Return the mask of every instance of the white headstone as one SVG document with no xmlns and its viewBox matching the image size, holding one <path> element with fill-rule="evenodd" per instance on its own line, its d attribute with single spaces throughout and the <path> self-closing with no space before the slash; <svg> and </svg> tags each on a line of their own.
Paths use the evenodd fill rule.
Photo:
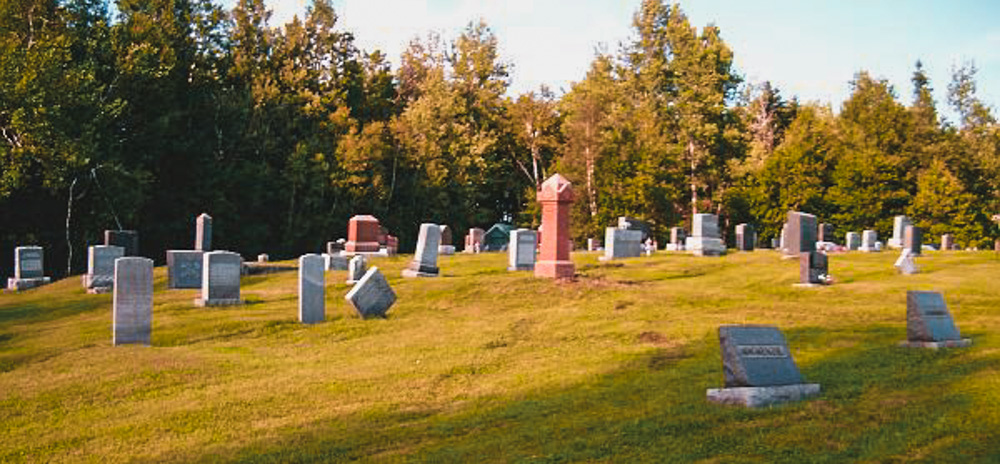
<svg viewBox="0 0 1000 464">
<path fill-rule="evenodd" d="M 346 283 L 352 285 L 359 281 L 366 272 L 366 262 L 363 255 L 356 255 L 348 262 L 348 277 Z"/>
<path fill-rule="evenodd" d="M 441 236 L 441 227 L 436 224 L 425 223 L 421 225 L 418 237 L 417 245 L 414 257 L 406 269 L 401 272 L 404 277 L 435 277 L 439 275 L 439 270 L 437 266 L 437 259 Z"/>
<path fill-rule="evenodd" d="M 212 247 L 212 217 L 205 213 L 203 213 L 196 218 L 196 232 L 195 245 L 194 249 L 198 251 L 211 251 Z"/>
<path fill-rule="evenodd" d="M 195 304 L 199 306 L 216 306 L 237 305 L 242 303 L 240 296 L 240 281 L 243 260 L 239 254 L 226 251 L 213 251 L 204 253 L 203 257 L 202 272 L 201 298 L 195 300 Z"/>
<path fill-rule="evenodd" d="M 904 248 L 894 265 L 901 274 L 907 275 L 916 274 L 919 270 L 915 263 L 911 250 Z"/>
<path fill-rule="evenodd" d="M 537 239 L 537 233 L 532 230 L 522 228 L 516 230 L 510 231 L 510 235 L 508 249 L 508 258 L 509 263 L 508 270 L 513 271 L 530 271 L 534 269 L 536 259 Z"/>
<path fill-rule="evenodd" d="M 96 293 L 110 290 L 114 282 L 115 260 L 124 256 L 125 250 L 123 247 L 108 245 L 97 245 L 88 247 L 88 271 L 84 279 L 86 288 L 90 291 Z"/>
<path fill-rule="evenodd" d="M 300 257 L 299 262 L 299 275 L 298 286 L 299 300 L 298 309 L 300 322 L 310 324 L 325 321 L 325 267 L 323 257 L 317 254 L 307 254 Z"/>
</svg>

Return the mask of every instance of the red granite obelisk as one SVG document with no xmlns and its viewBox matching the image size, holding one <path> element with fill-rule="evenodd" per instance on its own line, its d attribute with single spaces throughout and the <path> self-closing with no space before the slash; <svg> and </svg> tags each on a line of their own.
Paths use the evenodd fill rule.
<svg viewBox="0 0 1000 464">
<path fill-rule="evenodd" d="M 570 247 L 571 241 L 569 236 L 570 212 L 574 197 L 571 183 L 561 175 L 555 174 L 543 183 L 537 198 L 542 207 L 542 225 L 545 232 L 542 236 L 539 257 L 535 267 L 535 277 L 568 278 L 575 274 L 575 267 L 570 258 Z"/>
</svg>

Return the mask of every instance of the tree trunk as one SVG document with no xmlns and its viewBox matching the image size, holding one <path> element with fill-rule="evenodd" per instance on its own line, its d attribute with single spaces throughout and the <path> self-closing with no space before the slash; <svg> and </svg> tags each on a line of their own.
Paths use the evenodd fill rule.
<svg viewBox="0 0 1000 464">
<path fill-rule="evenodd" d="M 698 199 L 697 194 L 697 188 L 695 178 L 696 164 L 694 140 L 689 137 L 687 150 L 690 162 L 690 185 L 691 195 L 692 215 L 698 214 L 698 208 L 697 203 Z"/>
<path fill-rule="evenodd" d="M 593 155 L 590 144 L 591 127 L 588 125 L 586 129 L 587 140 L 585 148 L 585 156 L 587 180 L 587 191 L 589 202 L 589 206 L 591 217 L 594 218 L 597 216 L 597 208 L 594 185 L 594 173 L 595 169 Z"/>
</svg>

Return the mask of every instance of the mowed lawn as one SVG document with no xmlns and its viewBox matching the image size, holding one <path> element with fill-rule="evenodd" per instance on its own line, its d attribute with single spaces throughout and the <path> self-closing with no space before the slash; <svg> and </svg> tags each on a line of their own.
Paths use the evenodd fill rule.
<svg viewBox="0 0 1000 464">
<path fill-rule="evenodd" d="M 327 322 L 307 327 L 297 322 L 296 272 L 243 278 L 244 306 L 221 309 L 195 308 L 196 290 L 166 290 L 165 268 L 156 268 L 152 347 L 111 347 L 111 295 L 86 295 L 76 277 L 20 294 L 0 294 L 0 462 L 297 462 L 301 461 L 548 462 L 1000 462 L 1000 258 L 992 252 L 928 252 L 917 261 L 922 274 L 898 276 L 892 266 L 896 253 L 830 255 L 831 287 L 798 290 L 798 261 L 782 261 L 777 253 L 764 250 L 710 259 L 667 253 L 603 264 L 594 253 L 574 253 L 579 278 L 560 283 L 506 270 L 506 253 L 440 257 L 441 278 L 404 280 L 399 276 L 409 256 L 374 260 L 400 297 L 385 320 L 359 320 L 344 300 L 346 271 L 327 272 Z M 707 403 L 704 390 L 723 386 L 717 326 L 735 323 L 775 324 L 783 330 L 806 381 L 823 385 L 819 398 L 769 409 L 750 410 Z M 963 335 L 974 339 L 972 348 L 931 351 L 897 347 L 905 337 L 906 290 L 941 290 Z"/>
</svg>

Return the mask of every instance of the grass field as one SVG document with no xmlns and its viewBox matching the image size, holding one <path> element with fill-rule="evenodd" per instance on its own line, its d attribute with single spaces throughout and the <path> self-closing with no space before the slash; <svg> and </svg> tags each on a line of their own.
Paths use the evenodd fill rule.
<svg viewBox="0 0 1000 464">
<path fill-rule="evenodd" d="M 344 300 L 346 271 L 327 272 L 327 321 L 310 327 L 297 323 L 296 272 L 243 278 L 244 307 L 206 310 L 192 306 L 197 290 L 166 290 L 165 268 L 156 268 L 152 347 L 111 347 L 111 295 L 86 295 L 75 277 L 39 289 L 0 298 L 0 462 L 298 462 L 302 461 L 547 462 L 1000 462 L 1000 260 L 992 253 L 927 253 L 918 261 L 922 274 L 901 277 L 891 268 L 897 253 L 830 255 L 830 270 L 836 285 L 815 289 L 796 289 L 798 261 L 782 261 L 774 251 L 758 251 L 709 259 L 671 253 L 604 264 L 594 254 L 576 253 L 578 279 L 561 283 L 506 271 L 506 254 L 441 257 L 442 278 L 404 280 L 398 276 L 409 257 L 375 259 L 400 297 L 385 320 L 359 320 Z M 783 330 L 806 381 L 823 384 L 819 398 L 769 409 L 749 410 L 706 403 L 704 390 L 723 386 L 716 327 L 731 323 L 773 323 Z M 932 351 L 897 347 L 905 335 L 905 291 L 941 290 L 964 336 L 973 338 L 972 348 Z"/>
</svg>

